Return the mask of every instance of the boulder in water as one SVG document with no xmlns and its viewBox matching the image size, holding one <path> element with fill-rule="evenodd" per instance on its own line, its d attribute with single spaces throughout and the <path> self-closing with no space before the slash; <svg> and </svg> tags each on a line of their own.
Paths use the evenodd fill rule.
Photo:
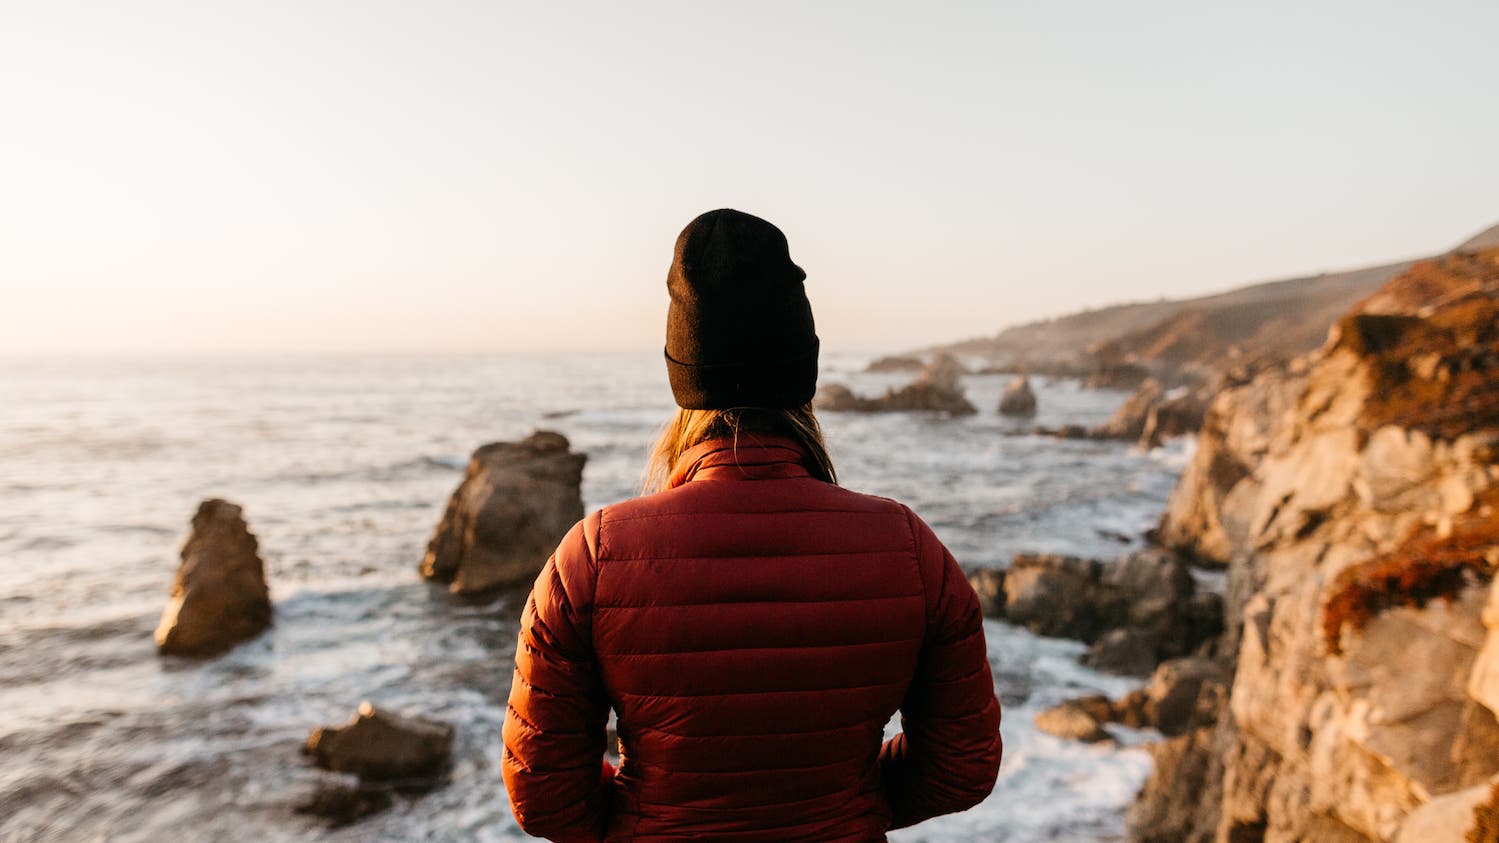
<svg viewBox="0 0 1499 843">
<path fill-rule="evenodd" d="M 941 355 L 911 383 L 899 389 L 889 389 L 883 396 L 872 398 L 858 396 L 842 384 L 830 384 L 819 389 L 814 405 L 818 410 L 860 412 L 938 412 L 956 416 L 973 415 L 978 411 L 967 399 L 958 383 L 958 379 L 965 369 L 950 355 Z"/>
<path fill-rule="evenodd" d="M 1111 737 L 1094 714 L 1081 705 L 1069 701 L 1037 713 L 1034 724 L 1042 731 L 1060 738 L 1088 742 L 1096 742 L 1107 740 Z"/>
<path fill-rule="evenodd" d="M 584 516 L 580 485 L 586 455 L 572 452 L 565 436 L 540 430 L 521 442 L 497 442 L 480 447 L 472 456 L 464 478 L 452 495 L 419 569 L 425 577 L 451 583 L 453 592 L 474 593 L 532 582 L 568 530 Z"/>
<path fill-rule="evenodd" d="M 204 658 L 215 656 L 263 632 L 271 623 L 272 609 L 256 537 L 248 530 L 241 507 L 218 498 L 202 502 L 192 520 L 192 532 L 181 552 L 181 562 L 173 582 L 170 601 L 154 634 L 161 653 Z"/>
<path fill-rule="evenodd" d="M 431 778 L 439 772 L 448 760 L 454 736 L 454 729 L 447 724 L 423 718 L 398 715 L 377 709 L 370 702 L 363 702 L 351 723 L 341 727 L 321 727 L 313 730 L 303 749 L 318 767 L 336 772 L 353 774 L 363 779 L 386 780 Z"/>
<path fill-rule="evenodd" d="M 1001 415 L 1019 417 L 1027 417 L 1034 416 L 1037 411 L 1037 399 L 1026 376 L 1021 375 L 1010 382 L 1006 387 L 1000 399 L 998 410 Z"/>
</svg>

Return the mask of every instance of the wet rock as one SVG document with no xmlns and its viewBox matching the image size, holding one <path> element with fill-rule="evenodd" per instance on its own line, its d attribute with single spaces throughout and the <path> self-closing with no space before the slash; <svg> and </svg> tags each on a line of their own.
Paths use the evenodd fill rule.
<svg viewBox="0 0 1499 843">
<path fill-rule="evenodd" d="M 239 506 L 218 498 L 202 502 L 192 520 L 192 531 L 181 552 L 181 562 L 172 585 L 171 598 L 155 632 L 155 640 L 161 653 L 204 658 L 217 655 L 263 632 L 271 624 L 272 610 L 256 537 L 250 533 Z"/>
<path fill-rule="evenodd" d="M 1092 667 L 1144 677 L 1163 660 L 1191 655 L 1210 644 L 1222 631 L 1222 604 L 1217 595 L 1196 592 L 1196 584 L 1184 561 L 1175 555 L 1157 550 L 1135 552 L 1109 565 L 1092 560 L 1050 555 L 1018 554 L 1004 578 L 1005 618 L 1038 634 L 1078 639 L 1092 645 L 1083 660 Z"/>
<path fill-rule="evenodd" d="M 399 715 L 377 709 L 369 701 L 361 704 L 354 719 L 343 727 L 321 727 L 314 730 L 303 748 L 317 766 L 336 772 L 351 773 L 363 779 L 380 781 L 393 780 L 430 779 L 438 774 L 446 764 L 451 750 L 454 733 L 452 726 L 433 720 Z"/>
<path fill-rule="evenodd" d="M 1121 627 L 1109 631 L 1097 639 L 1090 647 L 1083 659 L 1083 663 L 1095 669 L 1123 675 L 1141 676 L 1149 674 L 1158 663 L 1153 636 L 1127 627 Z"/>
<path fill-rule="evenodd" d="M 482 446 L 472 455 L 464 478 L 451 497 L 419 568 L 424 577 L 450 583 L 453 592 L 474 593 L 532 582 L 566 533 L 584 514 L 580 488 L 585 455 L 571 451 L 566 437 L 540 430 L 521 442 L 499 442 Z"/>
<path fill-rule="evenodd" d="M 330 828 L 342 828 L 373 814 L 386 810 L 392 806 L 393 799 L 389 789 L 361 787 L 357 784 L 323 783 L 305 799 L 294 807 L 295 813 L 324 818 Z"/>
<path fill-rule="evenodd" d="M 968 578 L 978 597 L 981 610 L 985 617 L 1001 619 L 1005 617 L 1005 594 L 1004 589 L 1005 571 L 1001 569 L 988 568 L 977 570 L 969 574 Z"/>
<path fill-rule="evenodd" d="M 852 412 L 935 412 L 955 416 L 973 415 L 978 411 L 967 399 L 958 382 L 960 376 L 965 370 L 952 356 L 942 355 L 929 365 L 914 382 L 898 389 L 890 389 L 882 396 L 873 398 L 858 396 L 842 384 L 829 384 L 820 388 L 814 402 L 818 410 Z"/>
<path fill-rule="evenodd" d="M 1006 387 L 999 401 L 998 411 L 1002 415 L 1017 417 L 1027 417 L 1034 416 L 1037 411 L 1037 400 L 1027 377 L 1023 375 L 1011 381 Z"/>
<path fill-rule="evenodd" d="M 1101 564 L 1095 561 L 1066 556 L 1021 554 L 1016 556 L 1004 579 L 1006 601 L 1005 614 L 1010 621 L 1025 626 L 1036 634 L 1077 639 L 1086 642 L 1095 641 L 1108 630 L 1120 626 L 1128 614 L 1122 595 L 1101 583 Z"/>
<path fill-rule="evenodd" d="M 1082 706 L 1071 702 L 1065 702 L 1057 706 L 1038 712 L 1035 718 L 1036 727 L 1044 732 L 1063 739 L 1087 742 L 1096 742 L 1110 739 L 1110 735 L 1102 726 L 1098 718 Z"/>
</svg>

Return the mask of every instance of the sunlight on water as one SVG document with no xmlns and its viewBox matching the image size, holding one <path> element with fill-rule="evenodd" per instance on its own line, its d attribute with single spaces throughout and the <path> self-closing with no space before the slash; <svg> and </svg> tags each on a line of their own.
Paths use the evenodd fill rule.
<svg viewBox="0 0 1499 843">
<path fill-rule="evenodd" d="M 499 773 L 500 733 L 514 644 L 517 595 L 476 603 L 458 600 L 418 579 L 415 565 L 471 450 L 486 441 L 521 437 L 539 426 L 559 430 L 588 455 L 583 494 L 590 509 L 634 494 L 649 439 L 673 408 L 657 355 L 578 355 L 8 361 L 0 377 L 0 624 L 0 839 L 152 841 L 171 838 L 285 840 L 507 840 L 522 837 L 510 818 Z M 1146 455 L 1116 443 L 1048 440 L 1026 435 L 993 412 L 1006 377 L 973 375 L 964 384 L 981 415 L 967 419 L 827 414 L 823 420 L 844 485 L 906 501 L 927 519 L 965 566 L 1001 565 L 1022 549 L 1110 557 L 1128 548 L 1111 535 L 1137 536 L 1155 521 L 1185 457 L 1180 446 Z M 1080 646 L 990 622 L 988 633 L 998 686 L 1005 703 L 1006 765 L 994 794 L 980 809 L 892 835 L 898 841 L 1113 839 L 1122 831 L 1122 811 L 1149 767 L 1142 750 L 1071 745 L 1040 734 L 1030 725 L 1034 712 L 1070 694 L 1126 691 L 1133 683 L 1076 666 Z M 348 828 L 329 831 L 290 810 L 319 778 L 297 751 L 312 726 L 345 720 L 362 699 L 447 720 L 459 727 L 450 785 Z M 157 658 L 151 639 L 196 502 L 213 495 L 240 502 L 260 543 L 277 612 L 271 632 L 202 666 Z M 1038 385 L 1042 425 L 1101 423 L 1123 396 L 1044 381 Z M 904 378 L 860 373 L 864 358 L 832 356 L 822 376 L 872 393 Z"/>
</svg>

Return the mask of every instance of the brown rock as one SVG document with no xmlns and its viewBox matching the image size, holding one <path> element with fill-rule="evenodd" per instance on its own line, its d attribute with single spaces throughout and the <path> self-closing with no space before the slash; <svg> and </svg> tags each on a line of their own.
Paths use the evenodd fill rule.
<svg viewBox="0 0 1499 843">
<path fill-rule="evenodd" d="M 256 537 L 250 533 L 239 506 L 219 499 L 202 502 L 192 520 L 192 531 L 181 552 L 181 562 L 173 582 L 170 601 L 154 634 L 161 653 L 197 657 L 215 656 L 242 642 L 258 635 L 271 624 L 272 610 Z"/>
<path fill-rule="evenodd" d="M 1021 375 L 1010 382 L 1006 387 L 999 401 L 998 412 L 1002 415 L 1017 417 L 1027 417 L 1034 416 L 1037 411 L 1037 399 L 1026 376 Z"/>
<path fill-rule="evenodd" d="M 970 572 L 968 579 L 977 594 L 981 611 L 985 617 L 1005 618 L 1005 594 L 1004 589 L 1005 571 L 1001 569 L 986 568 Z"/>
<path fill-rule="evenodd" d="M 878 373 L 883 372 L 901 372 L 908 371 L 919 372 L 926 366 L 919 357 L 895 355 L 882 357 L 875 360 L 866 367 L 866 371 Z"/>
<path fill-rule="evenodd" d="M 1077 639 L 1090 643 L 1109 630 L 1122 625 L 1128 609 L 1118 591 L 1101 583 L 1100 562 L 1073 557 L 1021 554 L 1016 556 L 1005 577 L 1006 617 L 1012 622 L 1025 626 L 1036 634 Z"/>
<path fill-rule="evenodd" d="M 402 716 L 376 709 L 370 702 L 361 703 L 354 720 L 342 727 L 321 727 L 313 730 L 304 748 L 317 766 L 336 772 L 351 773 L 365 779 L 382 780 L 431 778 L 447 763 L 453 740 L 453 727 L 439 722 L 416 717 Z"/>
<path fill-rule="evenodd" d="M 1164 387 L 1153 378 L 1148 378 L 1139 384 L 1138 388 L 1116 411 L 1109 421 L 1093 431 L 1095 437 L 1129 440 L 1133 441 L 1140 439 L 1152 409 L 1161 401 L 1165 393 Z"/>
<path fill-rule="evenodd" d="M 1145 720 L 1167 736 L 1181 735 L 1189 730 L 1214 724 L 1224 701 L 1229 677 L 1223 668 L 1211 660 L 1198 658 L 1184 658 L 1164 662 L 1158 667 L 1145 691 Z"/>
<path fill-rule="evenodd" d="M 1166 439 L 1195 434 L 1202 428 L 1207 410 L 1207 399 L 1199 392 L 1187 392 L 1180 395 L 1164 398 L 1149 409 L 1139 440 L 1142 447 L 1149 448 L 1159 447 Z"/>
<path fill-rule="evenodd" d="M 423 576 L 451 583 L 453 592 L 474 593 L 532 582 L 568 530 L 584 516 L 580 487 L 585 455 L 571 452 L 565 436 L 540 430 L 519 443 L 502 442 L 485 445 L 473 454 L 463 480 L 452 495 L 419 569 Z"/>
<path fill-rule="evenodd" d="M 1221 765 L 1215 764 L 1213 729 L 1199 728 L 1169 740 L 1150 744 L 1149 749 L 1154 763 L 1151 774 L 1127 813 L 1130 839 L 1139 843 L 1208 843 L 1213 840 L 1216 823 L 1215 790 L 1221 791 Z"/>
<path fill-rule="evenodd" d="M 1065 702 L 1057 706 L 1038 712 L 1035 718 L 1036 727 L 1044 732 L 1066 740 L 1077 740 L 1085 742 L 1096 742 L 1110 739 L 1110 735 L 1103 728 L 1099 720 L 1083 707 L 1071 702 Z"/>
</svg>

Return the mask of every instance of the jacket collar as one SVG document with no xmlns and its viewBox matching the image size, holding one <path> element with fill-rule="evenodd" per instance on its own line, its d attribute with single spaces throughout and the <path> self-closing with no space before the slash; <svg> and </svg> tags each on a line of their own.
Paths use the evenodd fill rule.
<svg viewBox="0 0 1499 843">
<path fill-rule="evenodd" d="M 793 439 L 781 436 L 743 433 L 734 438 L 716 438 L 703 441 L 685 451 L 674 468 L 668 487 L 673 488 L 694 480 L 709 479 L 748 480 L 808 477 L 810 473 L 803 463 L 807 455 L 805 449 Z"/>
</svg>

